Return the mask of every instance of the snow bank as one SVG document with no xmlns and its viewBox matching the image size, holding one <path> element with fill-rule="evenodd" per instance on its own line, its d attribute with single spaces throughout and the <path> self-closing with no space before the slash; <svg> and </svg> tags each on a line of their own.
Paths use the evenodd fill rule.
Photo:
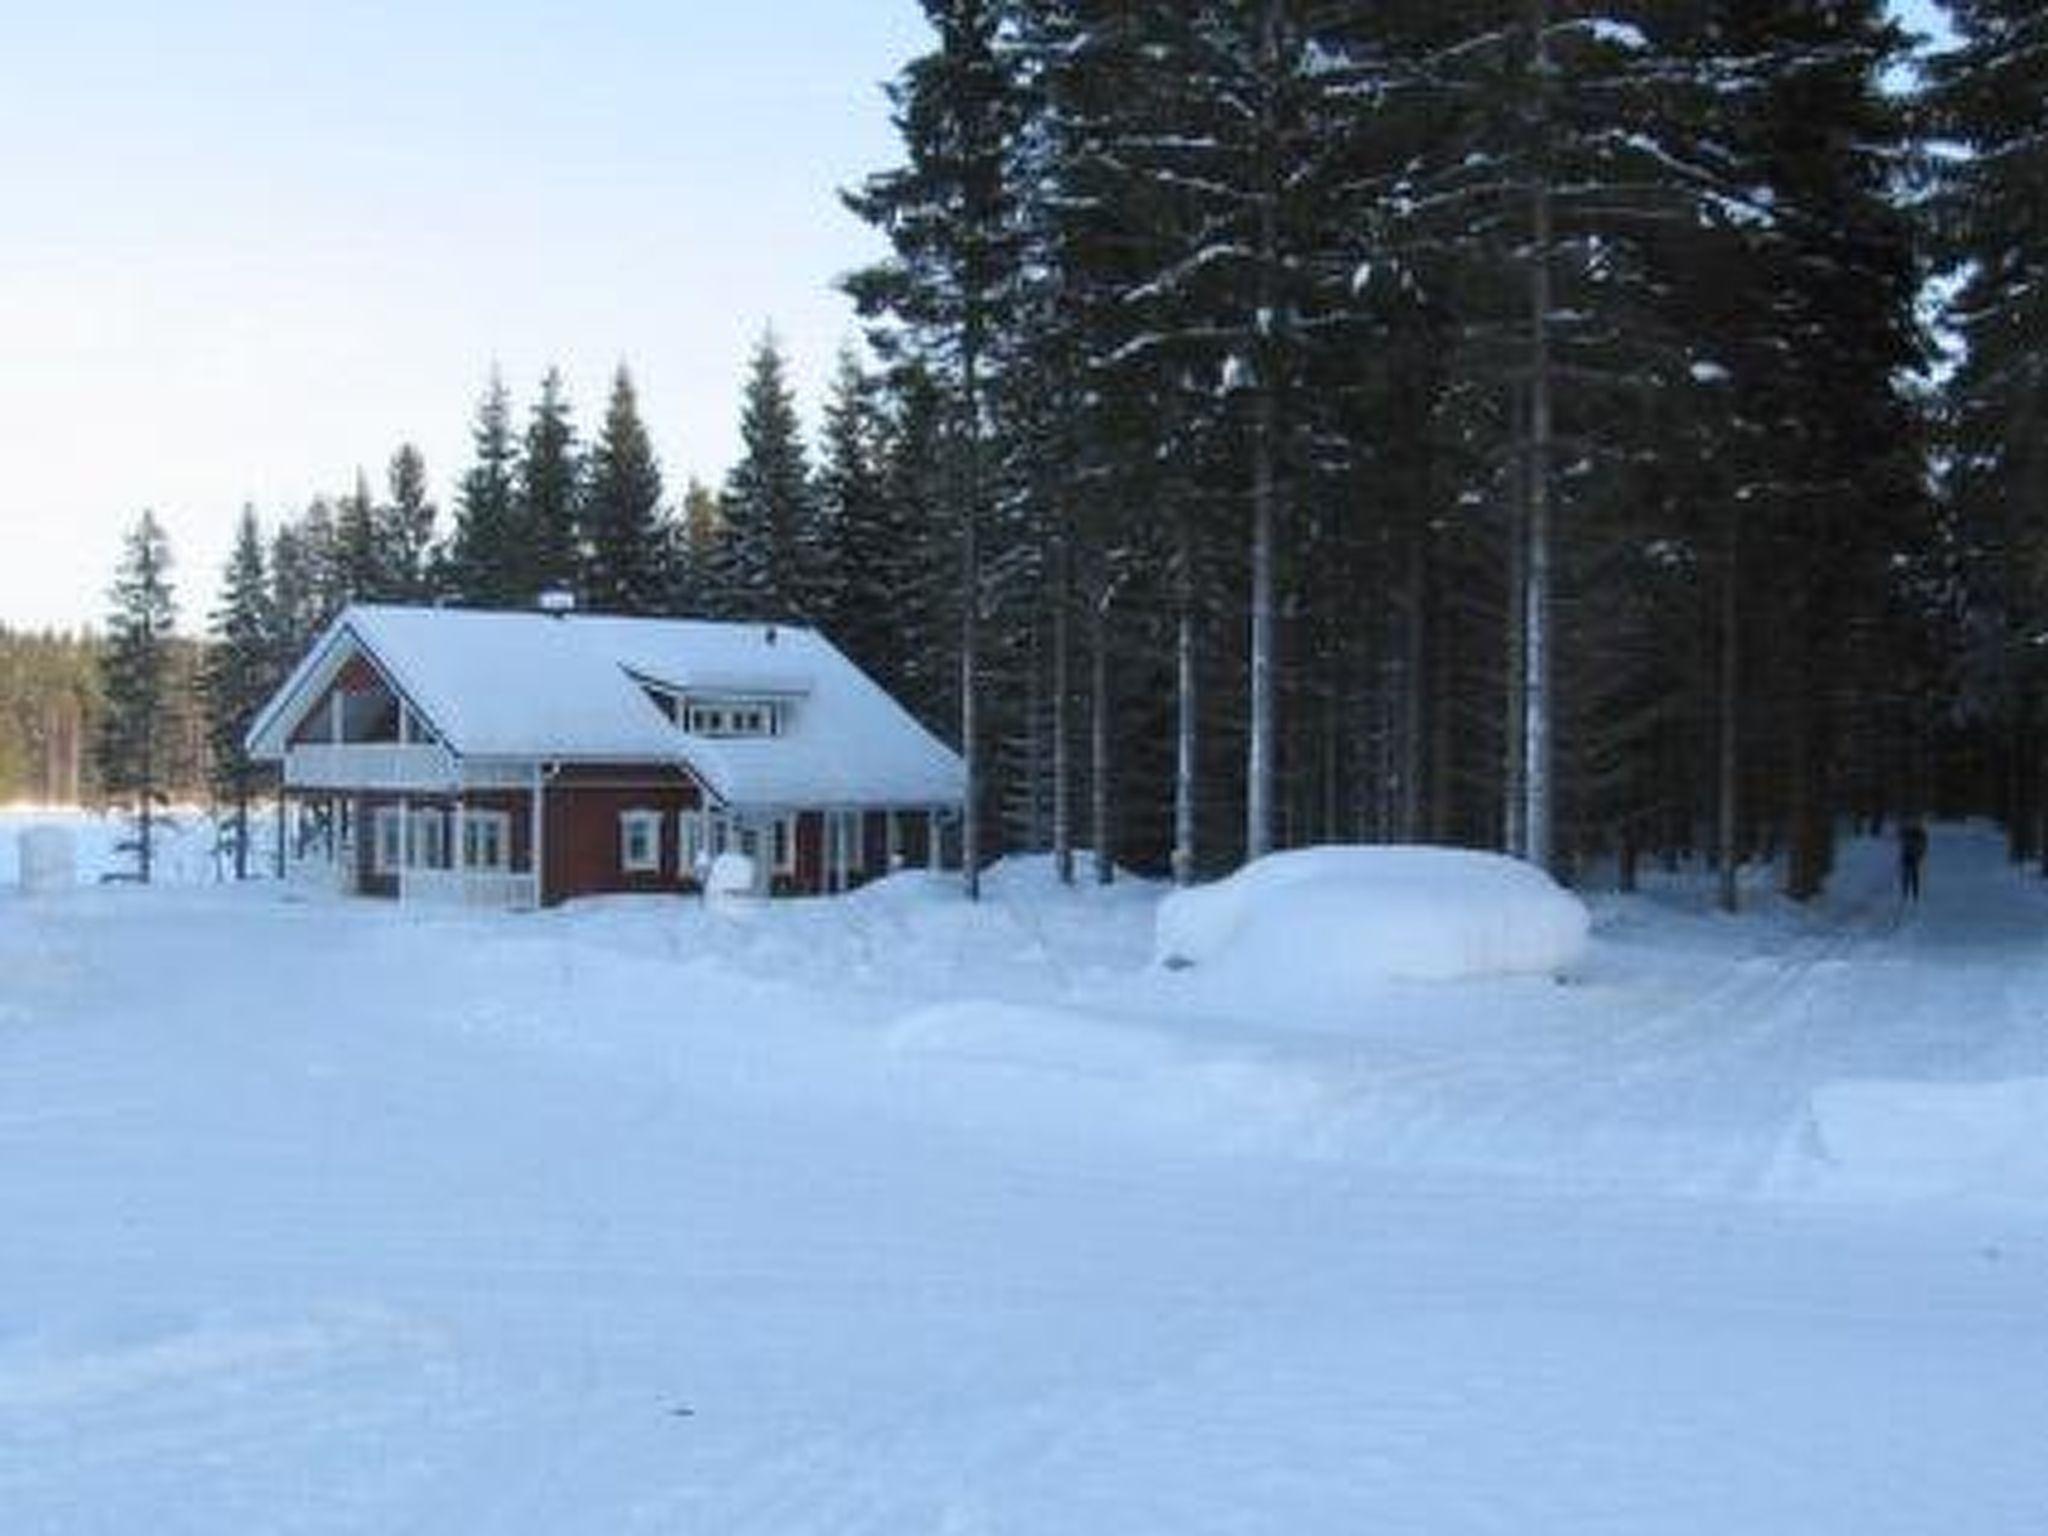
<svg viewBox="0 0 2048 1536">
<path fill-rule="evenodd" d="M 1273 854 L 1213 885 L 1176 893 L 1160 904 L 1154 958 L 1169 967 L 1210 966 L 1344 989 L 1386 980 L 1427 980 L 1523 973 L 1554 973 L 1578 961 L 1586 942 L 1590 921 L 1585 905 L 1531 865 L 1495 854 L 1460 849 L 1413 846 L 1365 847 L 1329 846 Z"/>
<path fill-rule="evenodd" d="M 133 834 L 126 819 L 72 808 L 15 806 L 0 809 L 0 891 L 19 885 L 27 889 L 27 845 L 20 834 L 45 830 L 60 831 L 73 841 L 74 879 L 90 885 L 134 870 L 134 854 L 122 846 Z M 187 884 L 215 881 L 220 873 L 214 853 L 218 835 L 211 819 L 201 808 L 177 807 L 157 823 L 154 876 L 158 884 Z M 257 869 L 268 868 L 265 856 L 255 859 Z M 265 829 L 259 818 L 258 834 Z"/>
<path fill-rule="evenodd" d="M 70 828 L 57 824 L 24 827 L 18 834 L 18 860 L 19 882 L 24 893 L 33 895 L 48 894 L 68 889 L 76 885 L 77 841 Z"/>
<path fill-rule="evenodd" d="M 2048 1197 L 2048 1078 L 2021 1078 L 1974 1083 L 1844 1082 L 1814 1090 L 1799 1144 L 1781 1172 L 1779 1187 L 1788 1192 L 1877 1199 L 1979 1197 L 2037 1202 Z"/>
</svg>

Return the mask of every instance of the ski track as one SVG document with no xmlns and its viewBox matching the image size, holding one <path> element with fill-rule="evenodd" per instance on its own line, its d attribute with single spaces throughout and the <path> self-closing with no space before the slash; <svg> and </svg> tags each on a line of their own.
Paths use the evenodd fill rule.
<svg viewBox="0 0 2048 1536">
<path fill-rule="evenodd" d="M 1922 906 L 1900 911 L 1884 845 L 1853 845 L 1824 908 L 1730 920 L 1693 910 L 1681 890 L 1604 902 L 1594 960 L 1574 982 L 1394 988 L 1357 1013 L 1247 1016 L 1140 966 L 1145 898 L 1100 892 L 988 913 L 830 902 L 726 925 L 657 904 L 606 903 L 526 920 L 437 917 L 249 892 L 100 890 L 37 905 L 0 901 L 0 1530 L 16 1533 L 860 1533 L 1414 1531 L 2033 1533 L 2048 1512 L 2048 1220 L 2001 1207 L 1813 1209 L 1775 1196 L 1770 1182 L 1816 1089 L 1844 1080 L 1970 1081 L 2048 1075 L 2048 899 L 1976 829 L 1940 831 Z"/>
</svg>

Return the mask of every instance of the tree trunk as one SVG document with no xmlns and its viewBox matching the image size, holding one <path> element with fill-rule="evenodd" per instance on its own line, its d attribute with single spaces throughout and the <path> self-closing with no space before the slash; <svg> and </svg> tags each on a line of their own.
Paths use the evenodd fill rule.
<svg viewBox="0 0 2048 1536">
<path fill-rule="evenodd" d="M 1427 734 L 1429 726 L 1428 701 L 1430 596 L 1427 525 L 1418 517 L 1408 540 L 1407 621 L 1403 637 L 1402 686 L 1398 715 L 1400 738 L 1397 758 L 1399 779 L 1394 831 L 1398 842 L 1416 842 L 1423 837 Z"/>
<path fill-rule="evenodd" d="M 1071 604 L 1070 543 L 1064 527 L 1055 537 L 1052 627 L 1052 699 L 1053 849 L 1057 876 L 1062 884 L 1072 885 L 1074 878 L 1071 789 L 1070 696 Z"/>
<path fill-rule="evenodd" d="M 1738 909 L 1739 741 L 1739 686 L 1740 678 L 1738 577 L 1739 573 L 1739 514 L 1731 501 L 1727 514 L 1720 600 L 1717 781 L 1717 853 L 1720 909 L 1733 914 Z"/>
<path fill-rule="evenodd" d="M 1092 836 L 1095 880 L 1103 886 L 1114 882 L 1114 864 L 1111 847 L 1110 746 L 1111 709 L 1108 694 L 1109 675 L 1107 651 L 1108 635 L 1108 612 L 1115 588 L 1106 583 L 1092 614 L 1091 759 Z"/>
<path fill-rule="evenodd" d="M 1276 0 L 1265 0 L 1260 59 L 1267 86 L 1260 103 L 1257 296 L 1256 403 L 1253 427 L 1251 592 L 1250 597 L 1250 725 L 1248 747 L 1245 861 L 1263 857 L 1273 847 L 1275 758 L 1274 639 L 1274 555 L 1276 483 L 1275 440 L 1278 431 L 1277 350 L 1272 332 L 1278 321 L 1278 168 L 1272 84 L 1279 67 L 1279 6 Z"/>
<path fill-rule="evenodd" d="M 1192 884 L 1196 865 L 1196 809 L 1198 725 L 1192 520 L 1184 510 L 1179 527 L 1179 569 L 1177 574 L 1176 657 L 1176 747 L 1172 879 L 1177 886 Z"/>
<path fill-rule="evenodd" d="M 979 901 L 980 890 L 981 761 L 978 722 L 978 660 L 980 585 L 981 414 L 978 378 L 978 350 L 971 325 L 963 351 L 963 374 L 967 432 L 962 515 L 960 645 L 960 704 L 963 795 L 961 844 L 964 893 L 970 901 Z"/>
<path fill-rule="evenodd" d="M 1551 565 L 1551 502 L 1550 487 L 1552 418 L 1550 364 L 1552 206 L 1547 165 L 1539 163 L 1534 184 L 1531 301 L 1532 345 L 1529 409 L 1528 518 L 1525 582 L 1524 724 L 1524 856 L 1539 867 L 1550 868 L 1554 860 L 1552 745 L 1553 710 L 1550 611 Z M 1547 127 L 1549 0 L 1531 0 L 1539 132 Z"/>
</svg>

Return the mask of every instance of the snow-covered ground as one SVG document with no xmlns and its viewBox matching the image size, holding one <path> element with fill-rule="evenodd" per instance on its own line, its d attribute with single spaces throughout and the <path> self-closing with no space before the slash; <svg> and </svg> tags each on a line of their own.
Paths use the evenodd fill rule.
<svg viewBox="0 0 2048 1536">
<path fill-rule="evenodd" d="M 1980 828 L 1937 829 L 1924 904 L 1899 911 L 1883 846 L 1853 846 L 1827 905 L 1720 917 L 1689 887 L 1596 899 L 1593 945 L 1569 978 L 1327 986 L 1313 955 L 1267 984 L 1151 965 L 1156 888 L 1056 891 L 1039 861 L 1002 866 L 979 910 L 917 875 L 846 897 L 719 914 L 687 902 L 622 898 L 520 917 L 428 912 L 205 883 L 24 899 L 10 888 L 13 820 L 0 816 L 0 1493 L 0 1531 L 29 1532 L 900 1533 L 2036 1533 L 2048 1522 L 2048 896 Z"/>
</svg>

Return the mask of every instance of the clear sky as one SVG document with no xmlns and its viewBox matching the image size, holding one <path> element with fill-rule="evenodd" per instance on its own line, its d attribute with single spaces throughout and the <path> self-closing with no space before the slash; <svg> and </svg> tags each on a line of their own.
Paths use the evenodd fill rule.
<svg viewBox="0 0 2048 1536">
<path fill-rule="evenodd" d="M 10 9 L 0 49 L 0 624 L 75 625 L 99 621 L 122 531 L 150 506 L 171 534 L 187 630 L 203 626 L 236 512 L 253 502 L 268 524 L 382 466 L 401 440 L 423 446 L 445 516 L 476 401 L 495 363 L 523 414 L 546 366 L 562 366 L 585 429 L 596 421 L 612 367 L 629 363 L 671 485 L 720 478 L 733 455 L 745 357 L 766 324 L 779 330 L 811 421 L 837 349 L 856 329 L 833 279 L 882 251 L 835 194 L 899 155 L 879 85 L 927 43 L 916 0 L 326 0 L 78 0 Z M 1917 21 L 1927 0 L 1899 0 Z"/>
<path fill-rule="evenodd" d="M 382 465 L 408 437 L 425 449 L 445 514 L 477 398 L 497 363 L 523 415 L 546 366 L 562 366 L 584 428 L 594 425 L 614 365 L 630 364 L 671 485 L 721 476 L 734 451 L 740 382 L 751 345 L 772 321 L 793 359 L 808 418 L 854 319 L 833 280 L 883 249 L 835 195 L 899 154 L 880 85 L 927 41 L 915 0 L 415 0 L 411 3 L 91 0 L 9 9 L 0 61 L 0 622 L 17 626 L 98 622 L 123 529 L 152 506 L 171 534 L 186 629 L 202 626 L 235 514 L 248 501 L 270 522 Z"/>
</svg>

